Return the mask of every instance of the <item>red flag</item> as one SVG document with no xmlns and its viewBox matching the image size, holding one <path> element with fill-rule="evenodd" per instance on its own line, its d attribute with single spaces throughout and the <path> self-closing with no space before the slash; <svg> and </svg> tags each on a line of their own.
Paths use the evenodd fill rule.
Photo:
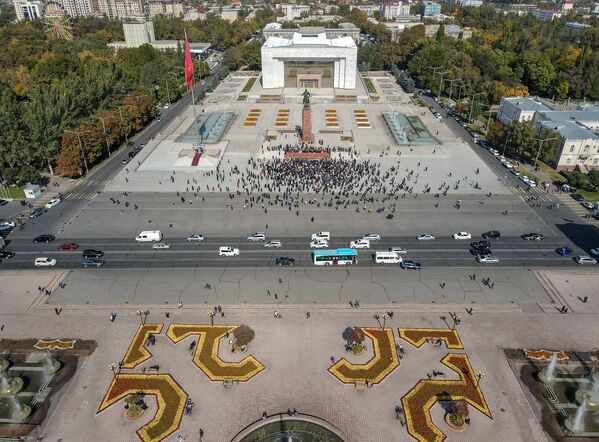
<svg viewBox="0 0 599 442">
<path fill-rule="evenodd" d="M 193 76 L 194 70 L 192 58 L 190 50 L 190 45 L 185 32 L 185 64 L 184 68 L 185 72 L 185 79 L 188 89 L 191 90 L 193 86 Z"/>
</svg>

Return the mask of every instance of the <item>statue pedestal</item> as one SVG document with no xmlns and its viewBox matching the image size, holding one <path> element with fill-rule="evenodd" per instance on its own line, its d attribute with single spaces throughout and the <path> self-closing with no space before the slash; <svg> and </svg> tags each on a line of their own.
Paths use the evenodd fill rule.
<svg viewBox="0 0 599 442">
<path fill-rule="evenodd" d="M 314 141 L 314 137 L 312 133 L 311 116 L 311 109 L 308 107 L 304 107 L 302 110 L 302 141 L 306 143 L 311 143 Z"/>
</svg>

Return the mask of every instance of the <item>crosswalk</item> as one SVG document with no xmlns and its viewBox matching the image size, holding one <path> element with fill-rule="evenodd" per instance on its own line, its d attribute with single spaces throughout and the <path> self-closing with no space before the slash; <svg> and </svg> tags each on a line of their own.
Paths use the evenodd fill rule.
<svg viewBox="0 0 599 442">
<path fill-rule="evenodd" d="M 88 200 L 92 198 L 96 193 L 97 192 L 72 192 L 68 194 L 62 199 L 69 200 Z"/>
<path fill-rule="evenodd" d="M 552 196 L 539 188 L 532 188 L 528 191 L 520 187 L 510 187 L 510 190 L 517 195 L 519 195 L 526 203 L 531 197 L 535 202 L 552 203 L 557 202 Z"/>
<path fill-rule="evenodd" d="M 580 204 L 580 202 L 576 201 L 568 194 L 561 194 L 557 196 L 562 204 L 563 204 L 569 208 L 577 215 L 583 219 L 586 223 L 594 225 L 599 227 L 599 221 L 589 216 L 591 212 L 589 211 Z"/>
</svg>

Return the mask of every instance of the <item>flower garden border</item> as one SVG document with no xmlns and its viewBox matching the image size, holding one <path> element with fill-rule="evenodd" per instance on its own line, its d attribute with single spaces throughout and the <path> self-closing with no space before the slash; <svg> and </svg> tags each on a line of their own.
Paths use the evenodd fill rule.
<svg viewBox="0 0 599 442">
<path fill-rule="evenodd" d="M 459 334 L 457 330 L 444 328 L 398 328 L 398 332 L 400 337 L 419 349 L 428 339 L 440 339 L 445 342 L 447 349 L 463 350 L 464 347 Z"/>
<path fill-rule="evenodd" d="M 140 324 L 135 334 L 125 355 L 122 360 L 122 368 L 131 369 L 136 367 L 136 366 L 153 357 L 152 353 L 144 346 L 150 334 L 160 334 L 163 328 L 163 324 Z"/>
</svg>

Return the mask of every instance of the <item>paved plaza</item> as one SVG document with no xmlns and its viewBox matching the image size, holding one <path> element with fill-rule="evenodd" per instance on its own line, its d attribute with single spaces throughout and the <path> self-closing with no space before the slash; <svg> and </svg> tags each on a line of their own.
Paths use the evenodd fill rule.
<svg viewBox="0 0 599 442">
<path fill-rule="evenodd" d="M 140 420 L 127 423 L 123 420 L 123 401 L 96 413 L 113 376 L 108 367 L 123 358 L 140 322 L 135 312 L 138 308 L 149 309 L 148 324 L 210 324 L 206 311 L 219 302 L 227 316 L 216 314 L 214 325 L 248 324 L 256 334 L 247 351 L 266 368 L 247 381 L 224 388 L 222 382 L 212 381 L 194 365 L 187 349 L 191 338 L 175 346 L 163 333 L 156 335 L 156 345 L 149 347 L 152 357 L 133 369 L 123 369 L 123 373 L 140 373 L 143 367 L 159 364 L 161 373 L 169 373 L 196 404 L 193 414 L 183 416 L 179 427 L 164 440 L 175 441 L 180 434 L 187 441 L 197 441 L 200 427 L 204 433 L 204 441 L 229 441 L 247 425 L 260 420 L 263 412 L 272 415 L 294 408 L 301 414 L 314 415 L 332 424 L 347 441 L 414 440 L 395 417 L 393 409 L 406 393 L 433 370 L 442 371 L 448 380 L 457 379 L 457 374 L 439 362 L 445 355 L 457 351 L 429 344 L 417 348 L 397 337 L 397 327 L 447 329 L 448 311 L 457 310 L 462 322 L 457 329 L 467 356 L 475 372 L 486 373 L 480 384 L 491 418 L 471 407 L 469 428 L 463 433 L 454 433 L 443 423 L 441 406 L 431 408 L 431 419 L 450 440 L 485 441 L 548 441 L 503 354 L 502 348 L 593 350 L 597 339 L 595 306 L 599 301 L 599 295 L 584 288 L 598 285 L 597 276 L 586 273 L 557 271 L 547 272 L 546 277 L 572 305 L 577 313 L 564 315 L 555 309 L 523 311 L 522 306 L 531 302 L 544 306 L 551 305 L 551 296 L 521 274 L 509 284 L 510 275 L 491 275 L 497 282 L 496 292 L 476 301 L 472 315 L 465 313 L 461 298 L 444 305 L 407 304 L 377 303 L 361 298 L 361 307 L 354 309 L 345 303 L 313 304 L 311 297 L 269 303 L 259 296 L 249 297 L 244 305 L 214 297 L 194 303 L 185 298 L 182 307 L 153 302 L 153 295 L 132 299 L 128 306 L 115 298 L 120 290 L 125 298 L 128 288 L 115 286 L 108 298 L 92 281 L 86 286 L 80 276 L 45 272 L 4 272 L 0 277 L 2 338 L 70 338 L 96 340 L 98 347 L 79 368 L 73 379 L 50 410 L 50 417 L 39 432 L 46 440 L 58 441 L 103 440 L 139 441 L 135 431 L 151 420 L 156 410 L 156 402 L 150 397 L 146 399 L 149 408 Z M 333 359 L 345 357 L 357 364 L 366 362 L 373 352 L 367 341 L 366 355 L 353 357 L 344 351 L 341 333 L 347 326 L 380 327 L 372 315 L 392 310 L 395 314 L 385 322 L 397 342 L 406 350 L 397 367 L 380 382 L 362 391 L 339 381 L 327 371 Z M 511 310 L 505 304 L 507 287 L 514 289 L 519 284 L 522 291 Z M 75 290 L 86 291 L 96 297 L 96 302 L 78 304 L 73 297 Z M 225 361 L 239 361 L 240 357 L 222 345 L 218 355 Z M 53 292 L 49 299 L 38 296 L 37 286 L 49 286 Z M 241 281 L 238 289 L 250 292 L 255 284 Z M 447 283 L 445 291 L 460 294 L 459 286 Z M 584 294 L 591 297 L 585 307 L 575 297 Z M 177 287 L 164 285 L 163 292 L 177 292 Z M 59 280 L 67 282 L 64 291 L 57 288 Z M 408 291 L 407 284 L 397 286 L 397 292 Z M 54 313 L 54 306 L 64 307 L 59 316 Z M 494 293 L 505 300 L 495 305 Z M 275 309 L 282 315 L 281 319 L 272 318 Z M 110 312 L 117 314 L 114 323 L 109 318 Z M 262 287 L 275 287 L 277 283 L 272 281 Z M 362 290 L 354 291 L 357 299 Z"/>
</svg>

